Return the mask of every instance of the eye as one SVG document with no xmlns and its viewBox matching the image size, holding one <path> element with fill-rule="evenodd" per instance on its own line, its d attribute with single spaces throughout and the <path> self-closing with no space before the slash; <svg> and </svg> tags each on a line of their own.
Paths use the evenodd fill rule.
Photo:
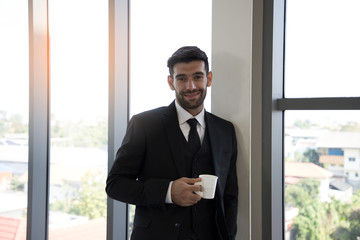
<svg viewBox="0 0 360 240">
<path fill-rule="evenodd" d="M 184 76 L 180 76 L 175 78 L 177 79 L 176 80 L 184 82 L 182 81 L 186 81 L 186 77 Z"/>
<path fill-rule="evenodd" d="M 203 79 L 203 75 L 195 75 L 194 78 L 196 80 L 202 80 Z"/>
</svg>

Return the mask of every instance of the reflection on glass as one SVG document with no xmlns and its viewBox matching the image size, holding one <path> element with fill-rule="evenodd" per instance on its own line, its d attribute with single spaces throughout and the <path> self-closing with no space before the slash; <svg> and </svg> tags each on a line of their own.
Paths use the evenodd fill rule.
<svg viewBox="0 0 360 240">
<path fill-rule="evenodd" d="M 138 0 L 130 2 L 130 101 L 130 116 L 146 110 L 162 106 L 168 106 L 175 98 L 175 94 L 170 89 L 167 83 L 167 78 L 168 74 L 167 61 L 171 54 L 179 48 L 183 46 L 197 46 L 206 52 L 208 56 L 210 66 L 211 58 L 211 20 L 212 2 L 209 0 L 181 0 L 176 1 L 160 0 L 151 1 L 145 0 Z M 130 206 L 129 211 L 129 231 L 131 232 L 135 206 Z M 210 106 L 210 101 L 211 89 L 208 89 L 207 97 L 205 101 L 205 106 L 207 111 L 211 111 Z"/>
<path fill-rule="evenodd" d="M 360 235 L 360 119 L 360 111 L 285 111 L 284 153 L 285 179 L 285 235 L 287 240 L 306 239 L 357 239 Z"/>
<path fill-rule="evenodd" d="M 0 3 L 0 30 L 1 34 L 0 41 L 0 239 L 11 239 L 26 240 L 26 228 L 28 169 L 28 139 L 29 73 L 29 67 L 28 8 L 28 2 L 24 0 L 19 1 L 3 0 Z"/>
<path fill-rule="evenodd" d="M 76 0 L 55 1 L 49 0 L 49 9 L 50 54 L 51 104 L 50 192 L 49 233 L 49 239 L 91 239 L 95 240 L 106 239 L 106 208 L 105 179 L 107 171 L 107 137 L 108 61 L 108 2 L 99 0 L 94 1 Z"/>
<path fill-rule="evenodd" d="M 288 0 L 286 3 L 286 15 L 285 74 L 285 94 L 286 98 L 308 97 L 356 97 L 360 96 L 360 73 L 357 68 L 360 64 L 360 31 L 358 31 L 360 19 L 360 1 L 354 0 Z"/>
</svg>

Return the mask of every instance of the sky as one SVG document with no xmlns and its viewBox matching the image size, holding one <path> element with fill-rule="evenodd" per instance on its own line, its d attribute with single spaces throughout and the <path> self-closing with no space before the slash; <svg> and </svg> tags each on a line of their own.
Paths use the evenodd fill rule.
<svg viewBox="0 0 360 240">
<path fill-rule="evenodd" d="M 308 0 L 300 1 L 288 0 L 287 5 L 285 81 L 286 97 L 298 97 L 359 96 L 360 88 L 360 73 L 357 68 L 360 64 L 360 33 L 356 24 L 360 22 L 360 1 L 354 0 Z M 69 0 L 57 1 L 49 0 L 50 45 L 51 112 L 59 119 L 98 119 L 107 117 L 108 71 L 108 4 L 100 0 Z M 174 92 L 170 90 L 167 84 L 168 71 L 166 64 L 168 57 L 179 47 L 185 45 L 197 45 L 211 56 L 211 0 L 184 0 L 180 1 L 158 0 L 151 1 L 139 0 L 130 2 L 130 115 L 149 109 L 169 104 L 174 98 Z M 28 30 L 27 1 L 0 0 L 0 86 L 0 109 L 28 116 Z M 334 114 L 332 118 L 338 118 L 344 121 L 360 118 L 359 111 L 349 113 Z M 306 119 L 310 115 L 300 111 L 290 115 Z M 321 119 L 324 112 L 313 113 L 310 117 Z M 205 107 L 210 110 L 210 89 Z"/>
</svg>

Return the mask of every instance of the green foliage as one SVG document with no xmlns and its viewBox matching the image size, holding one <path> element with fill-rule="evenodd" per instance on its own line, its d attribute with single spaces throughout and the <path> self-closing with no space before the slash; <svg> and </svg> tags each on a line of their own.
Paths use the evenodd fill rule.
<svg viewBox="0 0 360 240">
<path fill-rule="evenodd" d="M 82 121 L 77 122 L 67 121 L 61 121 L 53 120 L 51 130 L 51 136 L 53 140 L 52 142 L 52 146 L 73 147 L 88 147 L 101 148 L 107 144 L 107 136 L 108 132 L 107 127 L 107 121 L 105 120 L 95 122 L 97 123 L 89 124 Z"/>
<path fill-rule="evenodd" d="M 105 188 L 105 173 L 98 170 L 96 171 L 91 171 L 87 173 L 82 177 L 80 190 L 76 190 L 76 188 L 67 183 L 64 187 L 64 199 L 53 202 L 50 207 L 52 211 L 59 211 L 67 213 L 81 216 L 85 216 L 91 219 L 102 217 L 106 217 L 107 197 L 104 190 Z"/>
<path fill-rule="evenodd" d="M 323 164 L 319 162 L 319 155 L 315 149 L 307 149 L 304 153 L 303 155 L 305 159 L 309 160 L 305 162 L 310 162 L 322 167 L 323 167 Z"/>
<path fill-rule="evenodd" d="M 52 146 L 73 147 L 91 147 L 100 148 L 106 146 L 107 142 L 108 129 L 107 124 L 107 120 L 99 120 L 95 122 L 90 124 L 83 121 L 74 122 L 74 121 L 57 120 L 53 114 L 51 124 L 51 130 Z M 22 116 L 18 114 L 11 115 L 4 111 L 0 111 L 0 138 L 4 138 L 5 134 L 12 133 L 28 133 L 28 123 L 24 120 Z"/>
<path fill-rule="evenodd" d="M 92 219 L 106 216 L 106 207 L 107 199 L 106 195 L 104 191 L 105 187 L 105 174 L 99 171 L 95 171 L 91 172 L 87 172 L 82 179 L 81 187 L 78 198 L 74 201 L 74 207 L 79 211 L 78 215 L 86 216 L 90 219 Z"/>
<path fill-rule="evenodd" d="M 360 237 L 360 192 L 359 190 L 353 194 L 351 206 L 350 204 L 343 204 L 343 213 L 345 217 L 345 218 L 341 223 L 332 233 L 331 235 L 331 239 L 347 240 L 350 239 L 357 239 L 357 237 Z"/>
<path fill-rule="evenodd" d="M 293 232 L 294 236 L 299 240 L 321 240 L 326 239 L 326 233 L 322 225 L 324 213 L 324 209 L 320 202 L 317 198 L 307 201 L 308 204 L 304 205 L 301 209 L 298 216 L 294 219 Z"/>
<path fill-rule="evenodd" d="M 360 209 L 358 209 L 350 213 L 349 217 L 350 225 L 349 229 L 350 233 L 350 239 L 356 239 L 359 235 L 360 237 Z"/>
<path fill-rule="evenodd" d="M 340 226 L 338 227 L 337 227 L 335 231 L 330 234 L 330 239 L 343 240 L 347 240 L 351 239 L 349 237 L 349 232 L 348 227 Z"/>
<path fill-rule="evenodd" d="M 327 239 L 342 240 L 357 239 L 356 237 L 360 236 L 360 191 L 356 192 L 353 196 L 351 204 L 342 202 L 338 200 L 333 199 L 329 202 L 320 202 L 317 197 L 310 197 L 317 193 L 314 190 L 315 185 L 310 182 L 312 181 L 300 181 L 298 187 L 302 185 L 304 189 L 301 190 L 293 186 L 291 187 L 287 186 L 287 190 L 290 189 L 289 193 L 286 192 L 286 201 L 291 200 L 293 204 L 299 207 L 299 214 L 294 219 L 294 221 L 291 235 L 297 240 L 318 240 Z M 300 198 L 295 201 L 296 197 Z"/>
<path fill-rule="evenodd" d="M 314 125 L 309 121 L 311 120 L 306 119 L 308 120 L 297 120 L 294 122 L 294 126 L 298 128 L 305 129 L 309 129 Z"/>
<path fill-rule="evenodd" d="M 360 126 L 359 122 L 349 122 L 346 124 L 342 125 L 340 131 L 349 132 L 360 132 Z"/>
<path fill-rule="evenodd" d="M 297 207 L 301 208 L 313 199 L 317 199 L 318 198 L 320 182 L 316 180 L 305 178 L 306 179 L 301 179 L 297 184 L 291 185 L 286 185 L 285 195 L 285 199 L 286 203 L 290 203 Z"/>
<path fill-rule="evenodd" d="M 14 175 L 11 180 L 10 185 L 10 189 L 16 191 L 23 191 L 24 189 L 24 183 L 19 180 L 20 177 L 18 175 Z"/>
<path fill-rule="evenodd" d="M 0 138 L 2 138 L 8 133 L 27 133 L 28 131 L 28 124 L 25 123 L 21 115 L 17 114 L 11 115 L 4 111 L 0 111 Z"/>
</svg>

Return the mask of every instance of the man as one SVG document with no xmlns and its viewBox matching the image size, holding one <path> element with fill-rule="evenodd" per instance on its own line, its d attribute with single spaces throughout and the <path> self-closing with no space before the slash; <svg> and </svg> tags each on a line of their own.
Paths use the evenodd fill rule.
<svg viewBox="0 0 360 240">
<path fill-rule="evenodd" d="M 162 107 L 133 116 L 129 123 L 122 145 L 117 153 L 115 162 L 108 176 L 106 189 L 107 193 L 111 198 L 127 203 L 136 205 L 134 224 L 131 239 L 136 240 L 183 240 L 187 239 L 202 240 L 235 239 L 238 195 L 236 168 L 237 146 L 234 128 L 231 123 L 205 111 L 204 104 L 207 88 L 211 86 L 213 78 L 212 73 L 209 69 L 208 59 L 205 53 L 197 47 L 181 47 L 168 60 L 169 73 L 168 82 L 170 89 L 175 91 L 176 100 L 167 107 Z M 215 199 L 202 199 L 195 191 L 201 191 L 201 186 L 194 183 L 201 181 L 199 174 L 212 174 L 218 176 Z"/>
</svg>

